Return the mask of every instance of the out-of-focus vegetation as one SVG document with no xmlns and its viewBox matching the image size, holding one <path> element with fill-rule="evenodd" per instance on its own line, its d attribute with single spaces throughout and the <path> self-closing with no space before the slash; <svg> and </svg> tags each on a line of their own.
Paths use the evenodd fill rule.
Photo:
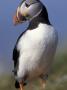
<svg viewBox="0 0 67 90">
<path fill-rule="evenodd" d="M 62 53 L 64 54 L 59 54 L 57 55 L 53 64 L 51 73 L 50 74 L 47 82 L 46 89 L 44 90 L 67 90 L 67 53 Z M 0 90 L 16 90 L 14 87 L 14 81 L 13 76 L 7 75 L 4 75 L 0 76 Z M 33 89 L 32 90 L 41 90 L 39 89 L 40 87 L 39 82 L 37 81 L 36 81 L 33 86 Z M 29 90 L 31 89 L 28 89 L 28 85 L 25 89 L 25 90 Z"/>
</svg>

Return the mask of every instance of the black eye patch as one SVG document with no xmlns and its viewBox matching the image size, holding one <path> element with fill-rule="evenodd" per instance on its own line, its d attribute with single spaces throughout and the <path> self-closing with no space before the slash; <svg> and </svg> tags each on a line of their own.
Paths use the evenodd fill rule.
<svg viewBox="0 0 67 90">
<path fill-rule="evenodd" d="M 30 5 L 26 3 L 25 2 L 26 7 L 29 7 Z"/>
</svg>

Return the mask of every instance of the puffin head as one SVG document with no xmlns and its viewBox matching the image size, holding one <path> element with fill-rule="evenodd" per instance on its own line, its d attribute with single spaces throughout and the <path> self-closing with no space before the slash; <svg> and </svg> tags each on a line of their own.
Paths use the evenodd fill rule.
<svg viewBox="0 0 67 90">
<path fill-rule="evenodd" d="M 20 24 L 18 23 L 22 23 L 26 21 L 31 20 L 40 14 L 42 10 L 42 3 L 38 0 L 23 0 L 18 7 L 16 11 L 16 14 L 14 16 L 13 21 L 15 25 Z"/>
</svg>

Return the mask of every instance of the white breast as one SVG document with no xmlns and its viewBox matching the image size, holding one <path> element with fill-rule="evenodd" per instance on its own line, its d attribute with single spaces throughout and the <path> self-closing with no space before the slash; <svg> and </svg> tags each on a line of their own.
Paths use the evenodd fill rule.
<svg viewBox="0 0 67 90">
<path fill-rule="evenodd" d="M 38 72 L 37 69 L 38 71 L 39 69 L 39 73 L 43 73 L 41 71 L 44 69 L 46 69 L 46 73 L 48 71 L 48 67 L 52 60 L 54 55 L 57 43 L 57 34 L 53 27 L 45 24 L 41 24 L 41 22 L 38 27 L 35 29 L 26 31 L 26 32 L 20 39 L 18 43 L 17 47 L 20 52 L 19 62 L 18 77 L 20 77 L 24 76 L 24 75 L 27 71 L 31 73 L 34 72 Z"/>
</svg>

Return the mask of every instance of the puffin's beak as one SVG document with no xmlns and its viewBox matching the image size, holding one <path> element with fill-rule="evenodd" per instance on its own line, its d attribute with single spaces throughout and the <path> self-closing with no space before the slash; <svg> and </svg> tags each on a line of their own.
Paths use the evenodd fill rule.
<svg viewBox="0 0 67 90">
<path fill-rule="evenodd" d="M 14 15 L 13 20 L 14 25 L 15 25 L 25 22 L 23 21 L 27 21 L 26 20 L 25 16 L 22 16 L 19 12 L 18 14 L 18 18 L 16 13 L 16 15 Z"/>
<path fill-rule="evenodd" d="M 19 21 L 16 15 L 14 15 L 13 20 L 13 24 L 16 25 L 20 22 Z"/>
</svg>

